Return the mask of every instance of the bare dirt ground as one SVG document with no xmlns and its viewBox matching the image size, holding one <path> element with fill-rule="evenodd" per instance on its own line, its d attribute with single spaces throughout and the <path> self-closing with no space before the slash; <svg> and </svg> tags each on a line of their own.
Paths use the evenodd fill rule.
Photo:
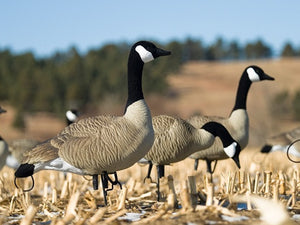
<svg viewBox="0 0 300 225">
<path fill-rule="evenodd" d="M 156 201 L 155 183 L 143 182 L 147 168 L 137 165 L 118 173 L 123 186 L 123 191 L 118 188 L 109 193 L 109 207 L 103 207 L 103 199 L 102 190 L 93 191 L 91 181 L 76 175 L 65 176 L 61 173 L 51 171 L 43 171 L 34 175 L 35 181 L 35 188 L 27 194 L 15 189 L 13 182 L 13 170 L 5 167 L 0 173 L 0 224 L 19 224 L 26 212 L 30 215 L 30 209 L 35 224 L 141 224 L 145 223 L 160 224 L 267 224 L 266 215 L 276 218 L 273 224 L 287 224 L 300 223 L 299 215 L 300 211 L 299 196 L 300 177 L 298 165 L 288 161 L 286 155 L 277 152 L 265 157 L 258 152 L 266 137 L 299 126 L 299 122 L 288 119 L 280 120 L 272 116 L 268 109 L 271 100 L 273 96 L 283 90 L 293 93 L 300 88 L 298 75 L 300 59 L 286 59 L 246 62 L 228 62 L 220 63 L 192 62 L 185 65 L 179 73 L 169 77 L 170 89 L 168 96 L 145 96 L 153 115 L 164 114 L 175 115 L 186 118 L 195 113 L 210 115 L 228 116 L 233 106 L 238 82 L 242 72 L 246 66 L 255 64 L 261 67 L 267 73 L 276 78 L 274 82 L 266 81 L 253 84 L 250 89 L 247 103 L 250 120 L 250 144 L 241 154 L 241 162 L 242 168 L 239 172 L 231 160 L 225 160 L 218 163 L 213 180 L 214 188 L 212 202 L 209 206 L 206 200 L 210 198 L 209 192 L 211 185 L 205 173 L 205 162 L 201 163 L 197 172 L 193 171 L 193 161 L 189 159 L 166 167 L 166 176 L 172 175 L 175 194 L 178 204 L 174 205 L 174 196 L 166 178 L 162 182 L 166 200 L 160 203 Z M 8 112 L 0 116 L 0 135 L 7 140 L 12 140 L 18 138 L 33 138 L 41 141 L 56 135 L 65 125 L 65 121 L 57 118 L 48 113 L 40 113 L 26 116 L 26 129 L 22 131 L 16 130 L 12 126 L 14 111 L 8 104 L 1 104 Z M 122 115 L 124 104 L 117 104 L 109 99 L 99 104 L 99 112 L 89 112 L 89 116 L 97 113 Z M 195 195 L 189 182 L 188 175 L 191 180 L 195 179 L 196 189 L 199 196 L 197 206 L 192 204 Z M 255 196 L 262 197 L 266 210 L 262 210 L 255 203 Z M 235 196 L 241 195 L 245 197 L 247 193 L 251 194 L 246 204 Z M 281 223 L 277 215 L 288 216 Z M 280 211 L 275 213 L 276 206 L 285 205 Z M 267 178 L 268 171 L 272 172 L 269 182 Z M 30 185 L 30 178 L 23 185 Z M 155 177 L 155 167 L 151 176 Z M 125 194 L 125 202 L 121 199 Z M 136 216 L 137 222 L 132 218 Z M 271 202 L 271 206 L 266 206 Z M 257 186 L 255 191 L 255 182 Z M 34 206 L 33 210 L 30 205 Z"/>
</svg>

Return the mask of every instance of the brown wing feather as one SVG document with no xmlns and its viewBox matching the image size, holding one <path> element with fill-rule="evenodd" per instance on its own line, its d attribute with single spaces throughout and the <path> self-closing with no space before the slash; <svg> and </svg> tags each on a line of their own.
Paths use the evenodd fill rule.
<svg viewBox="0 0 300 225">
<path fill-rule="evenodd" d="M 26 163 L 33 164 L 40 162 L 44 162 L 52 160 L 56 158 L 58 158 L 58 149 L 51 145 L 50 140 L 48 140 L 38 145 L 31 150 L 24 153 L 24 157 L 23 158 L 22 163 Z"/>
</svg>

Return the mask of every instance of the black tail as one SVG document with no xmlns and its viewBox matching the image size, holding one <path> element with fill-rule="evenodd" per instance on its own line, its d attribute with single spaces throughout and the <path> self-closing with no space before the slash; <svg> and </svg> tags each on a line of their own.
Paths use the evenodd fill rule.
<svg viewBox="0 0 300 225">
<path fill-rule="evenodd" d="M 262 147 L 260 151 L 262 153 L 269 153 L 271 151 L 272 147 L 271 145 L 266 145 Z"/>
<path fill-rule="evenodd" d="M 19 178 L 32 176 L 34 172 L 34 167 L 36 167 L 32 164 L 24 163 L 26 164 L 21 164 L 17 170 L 15 172 L 15 177 Z"/>
</svg>

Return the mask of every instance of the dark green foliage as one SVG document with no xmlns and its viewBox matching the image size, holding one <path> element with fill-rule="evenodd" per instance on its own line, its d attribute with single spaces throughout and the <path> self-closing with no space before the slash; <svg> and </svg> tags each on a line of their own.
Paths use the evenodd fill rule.
<svg viewBox="0 0 300 225">
<path fill-rule="evenodd" d="M 291 43 L 287 42 L 284 46 L 283 51 L 282 49 L 281 56 L 284 57 L 293 57 L 297 55 L 297 53 L 295 49 L 293 47 Z"/>
<path fill-rule="evenodd" d="M 125 102 L 127 87 L 127 59 L 130 48 L 129 43 L 115 43 L 113 44 L 107 44 L 98 49 L 91 49 L 85 54 L 80 54 L 76 48 L 72 46 L 67 52 L 57 52 L 50 57 L 37 59 L 33 54 L 29 52 L 21 54 L 13 54 L 8 50 L 0 50 L 0 101 L 5 101 L 13 105 L 18 111 L 15 123 L 18 127 L 22 127 L 24 122 L 19 112 L 47 111 L 63 115 L 64 111 L 71 105 L 75 105 L 80 108 L 98 103 L 106 97 L 112 95 Z M 159 46 L 172 52 L 172 56 L 164 57 L 144 66 L 143 86 L 146 93 L 167 91 L 167 87 L 166 76 L 179 70 L 182 64 L 188 61 L 195 60 L 228 60 L 250 58 L 267 58 L 272 56 L 271 48 L 259 40 L 241 47 L 237 41 L 232 41 L 228 43 L 220 37 L 213 43 L 206 47 L 201 40 L 188 38 L 182 42 L 173 40 L 163 46 L 155 42 Z M 294 50 L 287 45 L 282 55 L 293 55 Z"/>
<path fill-rule="evenodd" d="M 256 42 L 247 44 L 245 48 L 245 54 L 247 59 L 254 59 L 265 58 L 269 58 L 272 56 L 272 52 L 271 48 L 267 45 L 261 40 L 257 40 Z"/>
</svg>

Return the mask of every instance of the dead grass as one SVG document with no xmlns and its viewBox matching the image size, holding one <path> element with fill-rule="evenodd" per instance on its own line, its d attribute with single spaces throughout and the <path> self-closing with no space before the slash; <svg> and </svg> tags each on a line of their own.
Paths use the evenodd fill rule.
<svg viewBox="0 0 300 225">
<path fill-rule="evenodd" d="M 291 217 L 300 212 L 299 195 L 300 178 L 299 167 L 289 162 L 283 154 L 273 154 L 266 157 L 259 153 L 257 149 L 246 149 L 241 156 L 242 168 L 239 172 L 230 159 L 219 162 L 214 177 L 213 185 L 205 173 L 205 162 L 201 163 L 200 168 L 197 172 L 193 171 L 192 159 L 188 159 L 176 164 L 166 167 L 166 178 L 161 179 L 162 191 L 165 202 L 156 202 L 156 185 L 148 182 L 143 183 L 143 179 L 146 175 L 147 169 L 137 164 L 130 168 L 119 172 L 119 177 L 123 185 L 123 191 L 117 187 L 109 193 L 108 199 L 109 205 L 104 208 L 102 190 L 93 191 L 91 181 L 77 175 L 60 173 L 55 171 L 43 171 L 34 175 L 35 181 L 35 188 L 30 192 L 23 193 L 20 189 L 15 188 L 13 182 L 13 170 L 5 167 L 0 174 L 0 220 L 4 224 L 29 224 L 33 223 L 60 224 L 142 224 L 146 223 L 157 224 L 184 224 L 188 223 L 201 224 L 215 223 L 228 224 L 228 220 L 233 220 L 232 224 L 267 224 L 263 217 L 264 213 L 272 213 L 272 208 L 265 211 L 261 210 L 255 203 L 255 198 L 261 198 L 272 202 L 273 207 L 284 205 L 282 212 L 288 215 L 284 224 L 292 221 Z M 29 178 L 18 182 L 21 187 L 29 187 L 31 182 Z M 138 222 L 129 221 L 132 214 L 137 213 Z M 155 178 L 155 168 L 151 176 Z"/>
</svg>

